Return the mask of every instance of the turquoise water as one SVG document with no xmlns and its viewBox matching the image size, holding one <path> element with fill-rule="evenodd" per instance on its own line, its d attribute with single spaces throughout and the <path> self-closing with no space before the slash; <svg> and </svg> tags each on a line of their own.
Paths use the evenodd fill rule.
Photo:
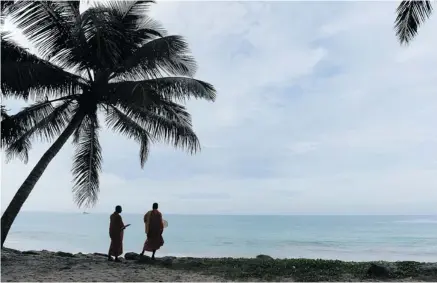
<svg viewBox="0 0 437 283">
<path fill-rule="evenodd" d="M 160 255 L 216 257 L 252 257 L 262 253 L 279 258 L 294 257 L 319 258 L 350 260 L 404 260 L 437 261 L 437 216 L 217 216 L 164 215 L 170 226 L 164 232 L 165 246 L 159 251 Z M 109 245 L 108 232 L 109 214 L 88 214 L 34 213 L 24 212 L 19 215 L 7 239 L 5 246 L 22 250 L 59 250 L 71 252 L 107 252 Z M 123 214 L 124 223 L 133 225 L 126 230 L 124 243 L 125 251 L 140 252 L 145 239 L 144 234 L 143 215 Z"/>
</svg>

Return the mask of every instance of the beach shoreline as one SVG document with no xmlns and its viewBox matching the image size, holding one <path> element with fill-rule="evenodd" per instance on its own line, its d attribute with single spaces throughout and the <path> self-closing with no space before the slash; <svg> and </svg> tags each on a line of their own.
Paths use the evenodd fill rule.
<svg viewBox="0 0 437 283">
<path fill-rule="evenodd" d="M 105 254 L 98 253 L 86 254 L 73 254 L 64 252 L 42 251 L 19 251 L 3 247 L 1 257 L 1 268 L 2 282 L 26 281 L 31 282 L 39 281 L 50 282 L 82 282 L 87 281 L 112 282 L 204 282 L 245 281 L 281 281 L 285 282 L 300 281 L 398 281 L 422 281 L 433 282 L 437 281 L 437 263 L 424 263 L 408 261 L 402 262 L 348 262 L 336 260 L 288 259 L 274 259 L 266 255 L 260 255 L 256 258 L 192 258 L 162 257 L 152 261 L 148 256 L 142 257 L 135 253 L 125 253 L 121 263 L 108 262 Z"/>
</svg>

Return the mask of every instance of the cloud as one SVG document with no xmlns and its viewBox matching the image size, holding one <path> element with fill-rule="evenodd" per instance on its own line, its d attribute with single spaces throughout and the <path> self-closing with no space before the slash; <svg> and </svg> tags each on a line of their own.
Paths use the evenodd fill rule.
<svg viewBox="0 0 437 283">
<path fill-rule="evenodd" d="M 186 36 L 199 65 L 198 78 L 214 84 L 219 92 L 215 104 L 193 100 L 187 105 L 193 116 L 193 122 L 203 147 L 201 154 L 190 156 L 164 145 L 154 145 L 144 171 L 139 167 L 138 144 L 105 130 L 101 134 L 104 159 L 100 200 L 94 211 L 111 211 L 116 204 L 123 204 L 126 211 L 143 212 L 156 200 L 167 213 L 328 214 L 436 214 L 437 190 L 437 100 L 436 91 L 437 71 L 436 40 L 437 17 L 432 17 L 421 29 L 418 36 L 409 47 L 400 47 L 394 35 L 393 24 L 396 2 L 162 2 L 152 8 L 151 15 L 162 22 L 169 32 Z M 73 150 L 69 143 L 51 163 L 25 205 L 25 210 L 77 211 L 71 196 L 71 158 Z M 2 166 L 2 210 L 48 145 L 35 144 L 29 164 L 24 166 L 18 160 Z M 7 102 L 8 107 L 16 109 L 20 104 Z"/>
</svg>

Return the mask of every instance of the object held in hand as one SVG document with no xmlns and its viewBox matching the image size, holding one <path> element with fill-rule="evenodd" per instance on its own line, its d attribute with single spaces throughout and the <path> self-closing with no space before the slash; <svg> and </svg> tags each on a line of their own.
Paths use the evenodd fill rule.
<svg viewBox="0 0 437 283">
<path fill-rule="evenodd" d="M 164 228 L 167 228 L 168 226 L 168 222 L 167 221 L 163 219 L 163 224 Z"/>
</svg>

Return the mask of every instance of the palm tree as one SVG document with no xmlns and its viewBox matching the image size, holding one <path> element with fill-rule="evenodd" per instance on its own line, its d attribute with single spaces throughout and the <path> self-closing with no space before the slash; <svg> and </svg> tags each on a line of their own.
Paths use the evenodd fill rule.
<svg viewBox="0 0 437 283">
<path fill-rule="evenodd" d="M 425 1 L 407 0 L 401 2 L 398 7 L 396 11 L 397 15 L 395 22 L 395 26 L 396 34 L 401 44 L 409 44 L 413 38 L 417 35 L 419 27 L 431 16 L 433 8 L 432 7 L 432 1 L 427 0 Z"/>
<path fill-rule="evenodd" d="M 198 98 L 213 101 L 215 97 L 215 90 L 211 84 L 194 79 L 196 64 L 189 52 L 188 45 L 181 36 L 169 36 L 160 25 L 145 15 L 151 1 L 116 1 L 97 4 L 80 14 L 78 1 L 18 1 L 10 9 L 11 19 L 38 51 L 38 57 L 24 52 L 14 43 L 2 38 L 2 71 L 1 86 L 3 96 L 35 101 L 30 105 L 11 117 L 24 129 L 23 133 L 7 144 L 6 153 L 10 159 L 16 156 L 26 159 L 33 139 L 37 137 L 54 142 L 41 158 L 20 187 L 1 218 L 2 245 L 15 218 L 43 172 L 71 136 L 75 149 L 72 172 L 74 176 L 73 195 L 78 206 L 91 206 L 97 202 L 99 189 L 99 174 L 101 170 L 102 156 L 98 136 L 101 125 L 97 115 L 99 111 L 106 116 L 106 123 L 109 128 L 137 141 L 140 146 L 139 156 L 142 168 L 147 159 L 151 142 L 163 141 L 194 154 L 200 149 L 200 144 L 192 128 L 190 115 L 181 103 L 190 98 Z M 3 53 L 8 52 L 13 53 L 21 50 L 22 59 L 17 61 Z"/>
</svg>

